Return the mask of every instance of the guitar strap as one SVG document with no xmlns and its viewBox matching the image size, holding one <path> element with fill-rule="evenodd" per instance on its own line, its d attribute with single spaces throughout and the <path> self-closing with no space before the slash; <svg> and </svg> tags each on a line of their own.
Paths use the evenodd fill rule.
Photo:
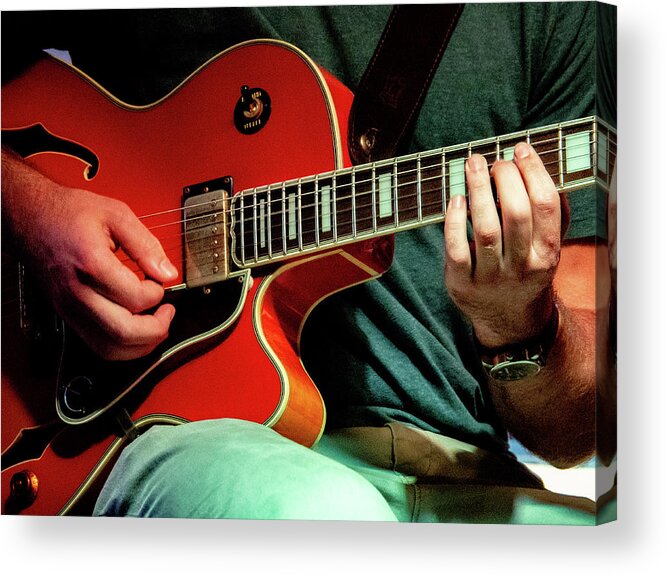
<svg viewBox="0 0 666 575">
<path fill-rule="evenodd" d="M 415 121 L 432 79 L 464 7 L 464 4 L 449 4 L 415 5 L 395 5 L 391 13 L 378 45 L 357 89 L 350 113 L 348 129 L 349 152 L 354 165 L 395 156 L 396 151 Z"/>
</svg>

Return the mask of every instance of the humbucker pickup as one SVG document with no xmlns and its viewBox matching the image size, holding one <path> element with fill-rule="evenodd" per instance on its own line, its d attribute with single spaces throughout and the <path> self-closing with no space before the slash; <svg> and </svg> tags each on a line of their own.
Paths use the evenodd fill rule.
<svg viewBox="0 0 666 575">
<path fill-rule="evenodd" d="M 227 225 L 229 205 L 228 198 L 233 194 L 231 177 L 226 177 L 186 187 L 184 191 L 183 213 L 184 227 L 184 269 L 185 282 L 188 288 L 203 286 L 227 279 L 229 274 L 228 241 Z"/>
</svg>

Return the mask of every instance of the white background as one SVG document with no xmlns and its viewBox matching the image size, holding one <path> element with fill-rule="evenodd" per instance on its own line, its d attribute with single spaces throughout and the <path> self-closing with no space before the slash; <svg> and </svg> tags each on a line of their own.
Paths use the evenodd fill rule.
<svg viewBox="0 0 666 575">
<path fill-rule="evenodd" d="M 661 232 L 666 229 L 663 172 L 665 161 L 658 153 L 664 135 L 664 59 L 666 55 L 663 4 L 657 0 L 618 0 L 619 12 L 619 231 L 620 363 L 619 522 L 599 528 L 589 528 L 341 523 L 146 520 L 89 520 L 78 518 L 0 518 L 0 566 L 29 573 L 112 573 L 144 569 L 162 573 L 191 572 L 207 569 L 226 572 L 257 573 L 343 572 L 348 573 L 418 573 L 431 570 L 438 573 L 664 573 L 666 540 L 661 522 L 665 498 L 664 433 L 661 422 L 666 406 L 663 269 L 666 263 Z M 3 9 L 62 8 L 64 4 L 29 2 L 3 4 Z M 68 8 L 118 7 L 111 2 L 64 5 Z M 183 6 L 187 3 L 140 1 L 140 7 Z M 222 5 L 218 2 L 196 1 L 194 6 Z"/>
</svg>

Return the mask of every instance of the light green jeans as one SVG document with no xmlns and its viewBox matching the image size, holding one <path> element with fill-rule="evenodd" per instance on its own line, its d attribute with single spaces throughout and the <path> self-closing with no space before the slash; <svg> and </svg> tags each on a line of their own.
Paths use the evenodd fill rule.
<svg viewBox="0 0 666 575">
<path fill-rule="evenodd" d="M 594 502 L 587 499 L 556 495 L 543 489 L 535 477 L 510 456 L 491 454 L 464 443 L 396 423 L 377 428 L 351 428 L 326 433 L 313 450 L 296 444 L 264 426 L 240 420 L 225 419 L 194 422 L 180 426 L 154 426 L 125 448 L 97 500 L 95 515 L 146 517 L 398 521 L 478 523 L 570 524 L 594 525 L 597 521 Z"/>
</svg>

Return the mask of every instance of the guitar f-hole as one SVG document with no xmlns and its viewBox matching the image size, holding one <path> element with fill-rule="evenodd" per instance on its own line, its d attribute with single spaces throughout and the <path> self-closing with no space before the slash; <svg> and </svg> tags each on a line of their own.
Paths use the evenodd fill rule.
<svg viewBox="0 0 666 575">
<path fill-rule="evenodd" d="M 91 150 L 82 145 L 50 133 L 40 122 L 24 128 L 2 130 L 2 142 L 13 150 L 24 159 L 42 153 L 57 153 L 67 155 L 78 159 L 86 165 L 84 169 L 84 178 L 89 181 L 95 177 L 99 170 L 99 159 Z"/>
</svg>

